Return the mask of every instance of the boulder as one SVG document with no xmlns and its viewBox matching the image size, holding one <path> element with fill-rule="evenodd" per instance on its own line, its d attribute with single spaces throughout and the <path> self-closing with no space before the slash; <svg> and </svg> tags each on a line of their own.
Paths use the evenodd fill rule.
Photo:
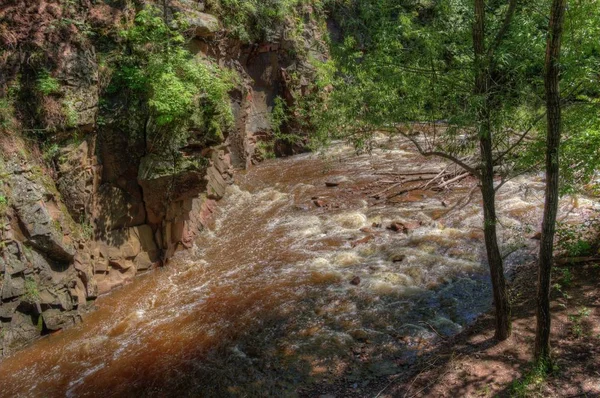
<svg viewBox="0 0 600 398">
<path fill-rule="evenodd" d="M 19 225 L 29 244 L 43 253 L 53 260 L 67 263 L 72 261 L 75 251 L 71 241 L 66 231 L 73 222 L 69 214 L 64 214 L 55 202 L 56 191 L 53 182 L 38 168 L 24 169 L 20 166 L 16 166 L 12 178 L 12 203 L 16 211 L 19 221 Z"/>
<path fill-rule="evenodd" d="M 1 297 L 3 301 L 7 300 L 24 295 L 26 291 L 25 286 L 25 282 L 24 278 L 20 277 L 12 277 L 6 274 L 2 286 L 2 292 Z"/>
<path fill-rule="evenodd" d="M 175 161 L 171 156 L 156 154 L 149 154 L 142 159 L 139 170 L 138 177 L 139 184 L 142 188 L 144 201 L 147 213 L 147 219 L 150 224 L 159 225 L 166 219 L 171 206 L 175 203 L 196 197 L 207 189 L 207 179 L 205 178 L 209 165 L 206 159 L 200 156 L 181 157 Z"/>
<path fill-rule="evenodd" d="M 11 319 L 16 310 L 20 303 L 20 300 L 16 299 L 11 301 L 3 302 L 0 306 L 0 319 Z"/>
<path fill-rule="evenodd" d="M 137 271 L 145 271 L 151 268 L 155 263 L 155 262 L 151 260 L 150 255 L 146 252 L 140 252 L 142 253 L 138 254 L 134 260 L 135 268 L 136 266 Z"/>
<path fill-rule="evenodd" d="M 60 330 L 64 328 L 73 324 L 74 322 L 72 317 L 63 312 L 58 309 L 48 309 L 42 313 L 42 317 L 45 325 L 47 329 L 53 331 Z"/>
<path fill-rule="evenodd" d="M 144 205 L 141 197 L 137 198 L 126 191 L 118 187 L 111 184 L 103 184 L 99 189 L 97 195 L 98 209 L 97 207 L 98 214 L 97 225 L 100 231 L 104 232 L 116 229 L 128 227 L 144 223 L 146 216 Z"/>
<path fill-rule="evenodd" d="M 136 227 L 132 228 L 128 228 L 112 231 L 106 236 L 106 242 L 108 245 L 108 258 L 111 262 L 123 259 L 133 259 L 139 254 L 142 249 L 142 247 Z"/>
<path fill-rule="evenodd" d="M 190 26 L 194 31 L 195 37 L 200 38 L 208 38 L 214 36 L 215 33 L 219 31 L 220 27 L 219 20 L 215 16 L 205 13 L 191 10 L 187 10 L 185 15 L 186 20 Z"/>
<path fill-rule="evenodd" d="M 93 150 L 87 140 L 80 143 L 74 143 L 61 148 L 59 155 L 55 158 L 55 162 L 58 172 L 57 187 L 66 206 L 70 213 L 78 220 L 84 219 L 87 213 L 91 212 L 92 198 L 95 191 L 95 168 L 97 167 L 95 157 L 89 155 Z"/>
<path fill-rule="evenodd" d="M 20 244 L 14 241 L 5 244 L 4 252 L 4 256 L 0 256 L 0 269 L 6 273 L 10 275 L 15 275 L 20 273 L 24 271 L 27 267 L 27 261 L 25 257 L 22 253 L 22 248 Z"/>
<path fill-rule="evenodd" d="M 18 309 L 13 315 L 10 323 L 10 327 L 4 342 L 8 352 L 20 348 L 34 339 L 39 336 L 40 332 L 38 325 L 33 323 L 32 315 L 23 313 Z"/>
<path fill-rule="evenodd" d="M 62 104 L 67 117 L 67 127 L 75 128 L 90 127 L 95 124 L 96 117 L 98 110 L 99 93 L 98 82 L 98 67 L 94 50 L 83 46 L 65 45 L 62 49 L 57 68 L 60 72 L 59 77 L 63 84 L 61 88 L 64 99 Z"/>
</svg>

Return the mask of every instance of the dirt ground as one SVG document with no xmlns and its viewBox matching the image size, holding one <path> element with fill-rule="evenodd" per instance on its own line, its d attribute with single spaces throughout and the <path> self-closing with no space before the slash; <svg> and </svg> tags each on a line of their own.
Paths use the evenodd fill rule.
<svg viewBox="0 0 600 398">
<path fill-rule="evenodd" d="M 555 368 L 553 373 L 544 377 L 531 368 L 532 352 L 535 333 L 535 298 L 536 270 L 533 265 L 523 268 L 511 285 L 511 293 L 513 300 L 513 334 L 509 340 L 500 343 L 493 339 L 493 318 L 491 313 L 483 316 L 470 328 L 452 339 L 441 344 L 439 349 L 424 357 L 414 373 L 408 377 L 392 376 L 366 396 L 389 397 L 600 397 L 600 279 L 600 263 L 589 263 L 560 267 L 555 270 L 552 309 L 552 343 Z"/>
</svg>

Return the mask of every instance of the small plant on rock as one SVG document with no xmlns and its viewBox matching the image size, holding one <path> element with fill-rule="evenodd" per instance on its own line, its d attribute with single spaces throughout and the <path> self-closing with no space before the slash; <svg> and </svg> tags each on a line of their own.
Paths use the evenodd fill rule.
<svg viewBox="0 0 600 398">
<path fill-rule="evenodd" d="M 23 300 L 30 303 L 34 303 L 39 302 L 40 296 L 38 284 L 35 279 L 31 277 L 27 277 L 25 280 L 25 293 L 23 296 Z"/>
<path fill-rule="evenodd" d="M 36 87 L 39 92 L 43 95 L 47 95 L 56 94 L 60 91 L 60 85 L 57 79 L 53 78 L 47 70 L 42 70 L 39 75 L 36 81 Z"/>
</svg>

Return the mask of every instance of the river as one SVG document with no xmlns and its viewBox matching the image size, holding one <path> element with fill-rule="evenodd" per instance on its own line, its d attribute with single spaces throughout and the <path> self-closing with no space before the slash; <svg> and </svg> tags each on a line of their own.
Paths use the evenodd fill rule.
<svg viewBox="0 0 600 398">
<path fill-rule="evenodd" d="M 373 193 L 390 188 L 401 174 L 436 173 L 444 166 L 438 160 L 421 158 L 407 147 L 384 141 L 372 154 L 354 155 L 352 148 L 339 143 L 325 155 L 308 154 L 268 161 L 236 177 L 237 183 L 219 204 L 213 229 L 204 231 L 193 250 L 179 254 L 170 265 L 141 276 L 128 286 L 96 300 L 96 310 L 84 316 L 84 323 L 42 339 L 0 362 L 0 397 L 241 396 L 294 396 L 315 383 L 330 384 L 341 383 L 358 390 L 378 377 L 401 372 L 441 338 L 457 333 L 492 305 L 482 240 L 480 197 L 472 179 L 464 179 L 450 190 L 416 190 L 389 200 L 373 198 Z M 541 177 L 519 178 L 506 184 L 499 193 L 500 232 L 509 270 L 532 259 L 537 242 L 529 238 L 538 230 L 543 194 Z M 388 230 L 394 222 L 406 231 Z"/>
</svg>

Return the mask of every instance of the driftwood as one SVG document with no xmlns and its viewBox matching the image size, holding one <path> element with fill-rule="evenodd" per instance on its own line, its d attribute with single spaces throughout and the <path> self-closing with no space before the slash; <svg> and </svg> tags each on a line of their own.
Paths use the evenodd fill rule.
<svg viewBox="0 0 600 398">
<path fill-rule="evenodd" d="M 434 191 L 440 191 L 445 189 L 450 185 L 460 181 L 472 174 L 468 172 L 458 175 L 454 172 L 447 172 L 445 168 L 434 177 L 430 179 L 424 184 L 405 188 L 388 196 L 387 200 L 403 194 L 416 190 L 424 190 L 428 189 Z M 382 194 L 386 193 L 399 186 L 412 182 L 424 181 L 421 177 L 417 178 L 404 180 L 387 188 L 384 190 L 372 195 L 372 197 L 379 198 Z"/>
<path fill-rule="evenodd" d="M 459 175 L 439 185 L 439 188 L 444 188 L 449 185 L 453 183 L 457 182 L 471 175 L 469 174 L 471 173 L 465 173 L 460 175 Z"/>
<path fill-rule="evenodd" d="M 371 195 L 371 197 L 378 199 L 384 194 L 390 191 L 395 188 L 403 185 L 406 184 L 414 182 L 419 182 L 425 180 L 422 176 L 419 176 L 419 177 L 402 180 L 388 187 L 383 190 Z M 419 188 L 415 188 L 413 189 L 417 189 Z"/>
<path fill-rule="evenodd" d="M 414 172 L 382 172 L 374 173 L 374 175 L 394 176 L 398 176 L 400 177 L 405 176 L 424 175 L 422 176 L 429 175 L 434 175 L 438 174 L 438 171 L 418 171 Z"/>
</svg>

